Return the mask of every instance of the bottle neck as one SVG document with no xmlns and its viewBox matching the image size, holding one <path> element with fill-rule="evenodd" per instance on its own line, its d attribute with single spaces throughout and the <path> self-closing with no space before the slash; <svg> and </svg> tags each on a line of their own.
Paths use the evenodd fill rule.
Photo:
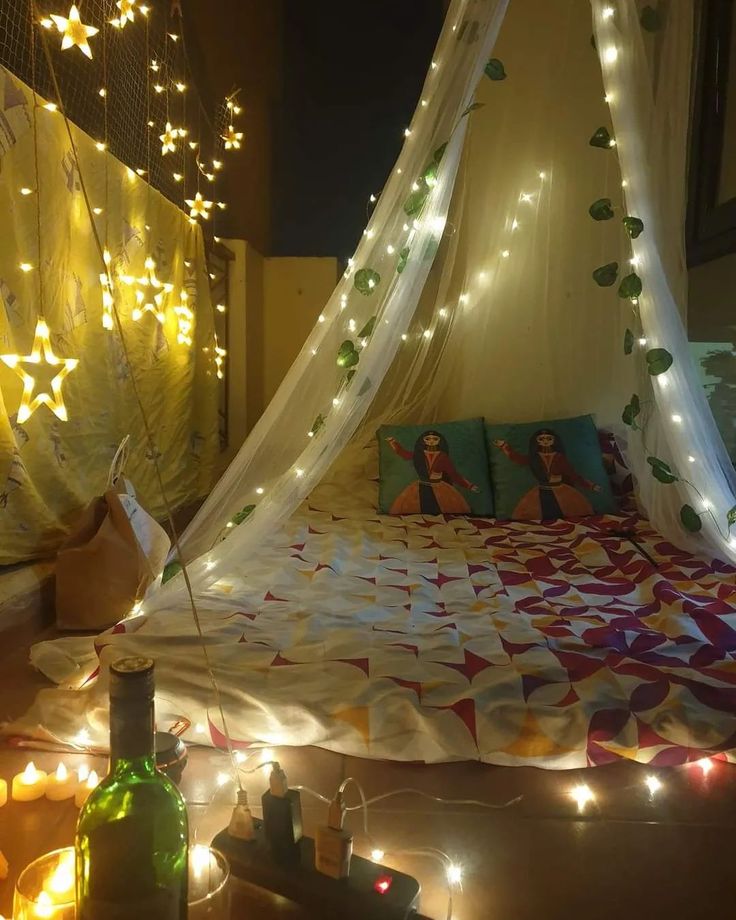
<svg viewBox="0 0 736 920">
<path fill-rule="evenodd" d="M 154 700 L 145 698 L 139 699 L 129 699 L 123 700 L 111 698 L 110 703 L 110 771 L 154 772 L 155 766 L 154 717 Z"/>
</svg>

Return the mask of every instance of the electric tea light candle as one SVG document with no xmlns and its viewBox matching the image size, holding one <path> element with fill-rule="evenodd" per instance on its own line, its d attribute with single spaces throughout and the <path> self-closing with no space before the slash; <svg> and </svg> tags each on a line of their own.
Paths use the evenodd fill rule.
<svg viewBox="0 0 736 920">
<path fill-rule="evenodd" d="M 7 800 L 7 783 L 4 779 L 0 779 L 0 807 L 6 804 Z"/>
<path fill-rule="evenodd" d="M 80 782 L 75 793 L 75 804 L 79 809 L 83 806 L 90 794 L 96 787 L 99 783 L 99 778 L 97 772 L 93 770 L 88 773 L 86 780 L 82 781 L 82 768 L 80 768 Z"/>
<path fill-rule="evenodd" d="M 36 768 L 33 762 L 29 762 L 23 772 L 16 775 L 12 781 L 12 800 L 18 802 L 29 802 L 34 801 L 44 796 L 46 790 L 48 777 L 46 773 Z"/>
<path fill-rule="evenodd" d="M 77 789 L 78 783 L 76 776 L 68 771 L 64 763 L 60 762 L 55 773 L 48 775 L 46 791 L 46 798 L 51 801 L 62 801 L 70 798 L 75 795 Z"/>
</svg>

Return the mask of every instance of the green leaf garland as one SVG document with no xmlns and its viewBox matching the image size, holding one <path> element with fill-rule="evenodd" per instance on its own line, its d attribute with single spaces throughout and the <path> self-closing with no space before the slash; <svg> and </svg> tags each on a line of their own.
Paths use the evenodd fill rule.
<svg viewBox="0 0 736 920">
<path fill-rule="evenodd" d="M 673 357 L 666 349 L 660 348 L 655 348 L 649 350 L 646 354 L 646 360 L 648 372 L 651 376 L 657 376 L 667 371 L 671 366 L 673 362 Z"/>
<path fill-rule="evenodd" d="M 351 368 L 358 364 L 360 358 L 359 353 L 356 349 L 354 343 L 350 340 L 345 340 L 338 349 L 337 362 L 338 366 L 344 368 Z"/>
<path fill-rule="evenodd" d="M 589 146 L 605 149 L 611 148 L 614 144 L 612 143 L 613 139 L 608 130 L 605 126 L 600 126 L 592 136 L 589 141 Z"/>
<path fill-rule="evenodd" d="M 501 81 L 507 79 L 507 74 L 501 60 L 497 58 L 492 58 L 487 63 L 484 69 L 485 74 L 493 81 Z"/>
<path fill-rule="evenodd" d="M 620 298 L 627 299 L 632 299 L 637 298 L 641 295 L 643 287 L 640 277 L 635 273 L 631 273 L 623 278 L 619 286 L 618 293 Z"/>
<path fill-rule="evenodd" d="M 690 504 L 684 504 L 680 510 L 680 518 L 683 525 L 686 530 L 692 533 L 696 533 L 702 529 L 702 521 L 700 516 Z"/>
<path fill-rule="evenodd" d="M 369 268 L 364 268 L 357 271 L 354 278 L 354 286 L 360 293 L 366 296 L 370 296 L 381 281 L 379 273 Z"/>
<path fill-rule="evenodd" d="M 603 221 L 613 219 L 614 215 L 611 199 L 609 198 L 602 198 L 595 201 L 589 208 L 589 213 L 592 218 L 597 221 Z"/>
<path fill-rule="evenodd" d="M 325 422 L 325 418 L 322 414 L 318 414 L 310 430 L 310 433 L 313 437 L 322 428 Z"/>
<path fill-rule="evenodd" d="M 735 524 L 736 524 L 736 505 L 727 512 L 727 520 L 729 528 Z"/>
<path fill-rule="evenodd" d="M 484 107 L 485 103 L 479 102 L 473 102 L 461 113 L 460 117 L 461 119 L 465 117 L 472 112 L 480 108 Z"/>
<path fill-rule="evenodd" d="M 408 261 L 410 250 L 408 246 L 402 249 L 399 254 L 399 258 L 396 270 L 400 275 L 404 270 Z"/>
<path fill-rule="evenodd" d="M 670 484 L 679 481 L 679 477 L 675 474 L 667 463 L 656 457 L 650 456 L 647 461 L 651 467 L 653 477 L 663 484 Z"/>
<path fill-rule="evenodd" d="M 365 325 L 358 334 L 358 338 L 362 339 L 370 337 L 374 330 L 376 325 L 377 317 L 374 315 L 369 319 Z"/>
<path fill-rule="evenodd" d="M 635 420 L 641 412 L 640 400 L 637 394 L 633 394 L 629 403 L 624 409 L 622 415 L 622 421 L 628 426 L 635 427 Z"/>
<path fill-rule="evenodd" d="M 634 239 L 638 238 L 644 229 L 644 223 L 640 218 L 633 216 L 627 215 L 622 220 L 624 226 L 630 237 L 630 238 Z"/>
<path fill-rule="evenodd" d="M 255 508 L 255 504 L 251 504 L 246 506 L 234 515 L 231 521 L 236 526 L 240 524 L 249 517 Z"/>
<path fill-rule="evenodd" d="M 612 262 L 599 267 L 593 271 L 592 276 L 595 282 L 602 287 L 608 287 L 614 284 L 618 276 L 619 266 L 619 262 Z"/>
<path fill-rule="evenodd" d="M 627 328 L 625 331 L 624 340 L 624 354 L 629 355 L 632 353 L 634 344 L 634 335 L 631 329 Z"/>
</svg>

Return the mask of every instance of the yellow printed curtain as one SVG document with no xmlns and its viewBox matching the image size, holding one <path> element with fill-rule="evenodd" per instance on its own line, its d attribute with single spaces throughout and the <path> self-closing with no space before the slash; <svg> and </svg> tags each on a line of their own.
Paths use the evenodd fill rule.
<svg viewBox="0 0 736 920">
<path fill-rule="evenodd" d="M 78 129 L 72 128 L 78 164 L 60 112 L 37 108 L 38 177 L 34 165 L 33 96 L 29 88 L 0 67 L 0 356 L 31 354 L 39 317 L 47 321 L 51 351 L 60 358 L 79 359 L 60 386 L 69 420 L 64 421 L 43 404 L 26 421 L 18 414 L 25 386 L 12 361 L 0 361 L 0 565 L 53 554 L 82 505 L 104 490 L 109 465 L 121 437 L 130 433 L 133 451 L 127 472 L 144 507 L 159 517 L 164 509 L 153 463 L 158 460 L 170 502 L 176 508 L 207 493 L 212 480 L 218 448 L 214 323 L 201 232 L 184 213 Z M 80 169 L 87 189 L 97 234 L 110 253 L 114 300 L 121 318 L 128 363 L 118 331 L 103 326 L 103 269 L 80 179 Z M 154 433 L 155 447 L 148 445 L 134 392 L 133 377 Z M 59 369 L 38 363 L 36 393 L 49 389 L 49 380 Z M 150 269 L 162 287 L 142 284 Z"/>
</svg>

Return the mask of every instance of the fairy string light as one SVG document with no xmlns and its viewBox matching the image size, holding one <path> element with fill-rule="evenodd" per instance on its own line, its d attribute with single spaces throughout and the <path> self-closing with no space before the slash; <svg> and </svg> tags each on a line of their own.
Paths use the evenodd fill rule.
<svg viewBox="0 0 736 920">
<path fill-rule="evenodd" d="M 26 273 L 36 267 L 38 282 L 38 300 L 37 319 L 31 352 L 27 355 L 7 354 L 0 356 L 1 360 L 19 376 L 23 383 L 23 391 L 16 421 L 21 424 L 28 420 L 36 409 L 45 404 L 61 421 L 68 421 L 68 414 L 64 400 L 62 388 L 64 379 L 79 365 L 79 359 L 58 357 L 54 352 L 50 342 L 49 329 L 45 317 L 45 293 L 44 268 L 42 262 L 42 187 L 39 164 L 38 113 L 39 103 L 36 91 L 35 10 L 30 8 L 30 53 L 32 92 L 32 133 L 33 155 L 36 195 L 36 264 L 21 263 L 21 269 Z"/>
<path fill-rule="evenodd" d="M 120 341 L 123 359 L 129 371 L 131 388 L 142 421 L 145 441 L 153 459 L 153 469 L 177 558 L 181 560 L 182 575 L 206 670 L 220 718 L 227 751 L 238 787 L 242 788 L 238 767 L 225 713 L 222 695 L 210 656 L 198 610 L 187 565 L 182 556 L 178 527 L 174 518 L 173 510 L 164 481 L 152 428 L 141 394 L 136 372 L 129 351 L 125 332 L 117 305 L 113 302 L 113 318 Z M 101 262 L 104 266 L 104 247 L 93 218 L 93 212 L 83 171 L 80 167 L 77 146 L 63 103 L 57 75 L 45 35 L 41 33 L 41 44 L 49 71 L 56 100 L 55 106 L 62 116 L 73 159 L 78 171 L 80 187 L 89 219 L 94 244 Z M 32 0 L 31 5 L 34 19 L 39 15 Z"/>
<path fill-rule="evenodd" d="M 144 270 L 141 275 L 121 274 L 121 281 L 133 289 L 135 301 L 130 317 L 136 322 L 140 321 L 146 313 L 151 313 L 162 326 L 165 321 L 166 300 L 173 290 L 173 284 L 161 281 L 156 274 L 156 263 L 151 253 L 151 227 L 150 223 L 151 183 L 146 181 L 145 224 L 145 249 Z M 154 125 L 151 115 L 151 65 L 147 64 L 150 59 L 150 22 L 146 16 L 145 46 L 146 72 L 146 168 L 143 172 L 150 180 L 152 159 L 151 154 L 151 136 Z M 170 132 L 168 97 L 168 90 L 166 87 L 166 114 L 167 126 L 166 133 Z M 163 67 L 168 68 L 168 47 L 166 43 Z M 158 89 L 158 83 L 153 89 Z"/>
</svg>

